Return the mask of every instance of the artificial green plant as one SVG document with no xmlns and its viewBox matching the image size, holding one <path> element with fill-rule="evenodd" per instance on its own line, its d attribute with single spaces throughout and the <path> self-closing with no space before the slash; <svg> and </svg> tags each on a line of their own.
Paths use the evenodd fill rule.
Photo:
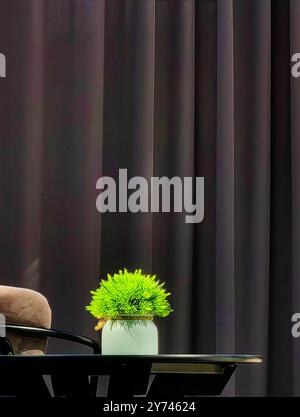
<svg viewBox="0 0 300 417">
<path fill-rule="evenodd" d="M 91 314 L 99 320 L 96 330 L 101 329 L 107 320 L 115 320 L 123 316 L 132 317 L 166 317 L 172 310 L 167 297 L 171 294 L 166 292 L 163 284 L 156 277 L 156 275 L 145 275 L 140 268 L 130 273 L 125 267 L 124 270 L 119 270 L 119 272 L 112 275 L 108 274 L 106 279 L 101 280 L 99 288 L 91 292 L 92 296 L 91 302 L 86 308 Z"/>
</svg>

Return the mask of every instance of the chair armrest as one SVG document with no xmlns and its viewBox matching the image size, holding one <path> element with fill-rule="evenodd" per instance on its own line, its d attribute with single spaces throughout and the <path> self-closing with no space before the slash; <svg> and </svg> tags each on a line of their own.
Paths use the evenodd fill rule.
<svg viewBox="0 0 300 417">
<path fill-rule="evenodd" d="M 24 333 L 31 336 L 35 336 L 39 335 L 40 336 L 49 337 L 66 340 L 88 346 L 94 351 L 94 354 L 101 354 L 101 349 L 98 343 L 94 340 L 84 336 L 76 334 L 54 329 L 48 329 L 46 328 L 29 326 L 16 324 L 8 324 L 4 325 L 0 325 L 0 327 L 5 327 L 9 331 L 15 331 L 18 333 Z"/>
</svg>

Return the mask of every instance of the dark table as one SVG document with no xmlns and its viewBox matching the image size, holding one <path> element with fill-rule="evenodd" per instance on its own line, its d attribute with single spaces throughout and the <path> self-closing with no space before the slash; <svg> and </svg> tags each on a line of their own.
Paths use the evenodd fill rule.
<svg viewBox="0 0 300 417">
<path fill-rule="evenodd" d="M 262 363 L 262 357 L 255 355 L 163 355 L 147 356 L 119 356 L 97 355 L 46 355 L 41 356 L 8 356 L 0 355 L 0 396 L 35 397 L 49 397 L 53 396 L 64 397 L 81 398 L 95 397 L 101 395 L 110 398 L 128 398 L 137 395 L 149 398 L 156 398 L 181 397 L 193 395 L 220 395 L 237 366 L 244 366 Z"/>
</svg>

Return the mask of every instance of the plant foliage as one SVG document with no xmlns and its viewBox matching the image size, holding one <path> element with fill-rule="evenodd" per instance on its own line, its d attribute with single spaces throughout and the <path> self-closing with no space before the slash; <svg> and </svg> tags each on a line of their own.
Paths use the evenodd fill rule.
<svg viewBox="0 0 300 417">
<path fill-rule="evenodd" d="M 91 291 L 92 297 L 90 304 L 86 308 L 93 316 L 99 319 L 115 319 L 122 315 L 133 316 L 148 316 L 165 317 L 172 311 L 167 297 L 171 294 L 164 289 L 164 283 L 160 283 L 156 276 L 144 275 L 141 269 L 131 272 L 124 269 L 113 275 L 108 274 L 106 280 L 102 279 L 99 287 L 95 291 Z"/>
</svg>

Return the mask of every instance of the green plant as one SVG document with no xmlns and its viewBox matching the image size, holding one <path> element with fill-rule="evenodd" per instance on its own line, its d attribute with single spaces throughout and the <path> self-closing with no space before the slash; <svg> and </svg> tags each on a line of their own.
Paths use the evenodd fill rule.
<svg viewBox="0 0 300 417">
<path fill-rule="evenodd" d="M 171 308 L 167 298 L 170 294 L 163 288 L 165 283 L 160 283 L 156 276 L 144 275 L 141 269 L 131 272 L 124 269 L 113 275 L 108 274 L 106 280 L 102 279 L 99 287 L 95 291 L 91 291 L 92 297 L 90 304 L 86 308 L 92 315 L 101 321 L 105 321 L 111 319 L 115 319 L 121 316 L 149 316 L 164 317 L 170 314 Z M 98 329 L 102 327 L 101 324 L 95 328 Z"/>
</svg>

